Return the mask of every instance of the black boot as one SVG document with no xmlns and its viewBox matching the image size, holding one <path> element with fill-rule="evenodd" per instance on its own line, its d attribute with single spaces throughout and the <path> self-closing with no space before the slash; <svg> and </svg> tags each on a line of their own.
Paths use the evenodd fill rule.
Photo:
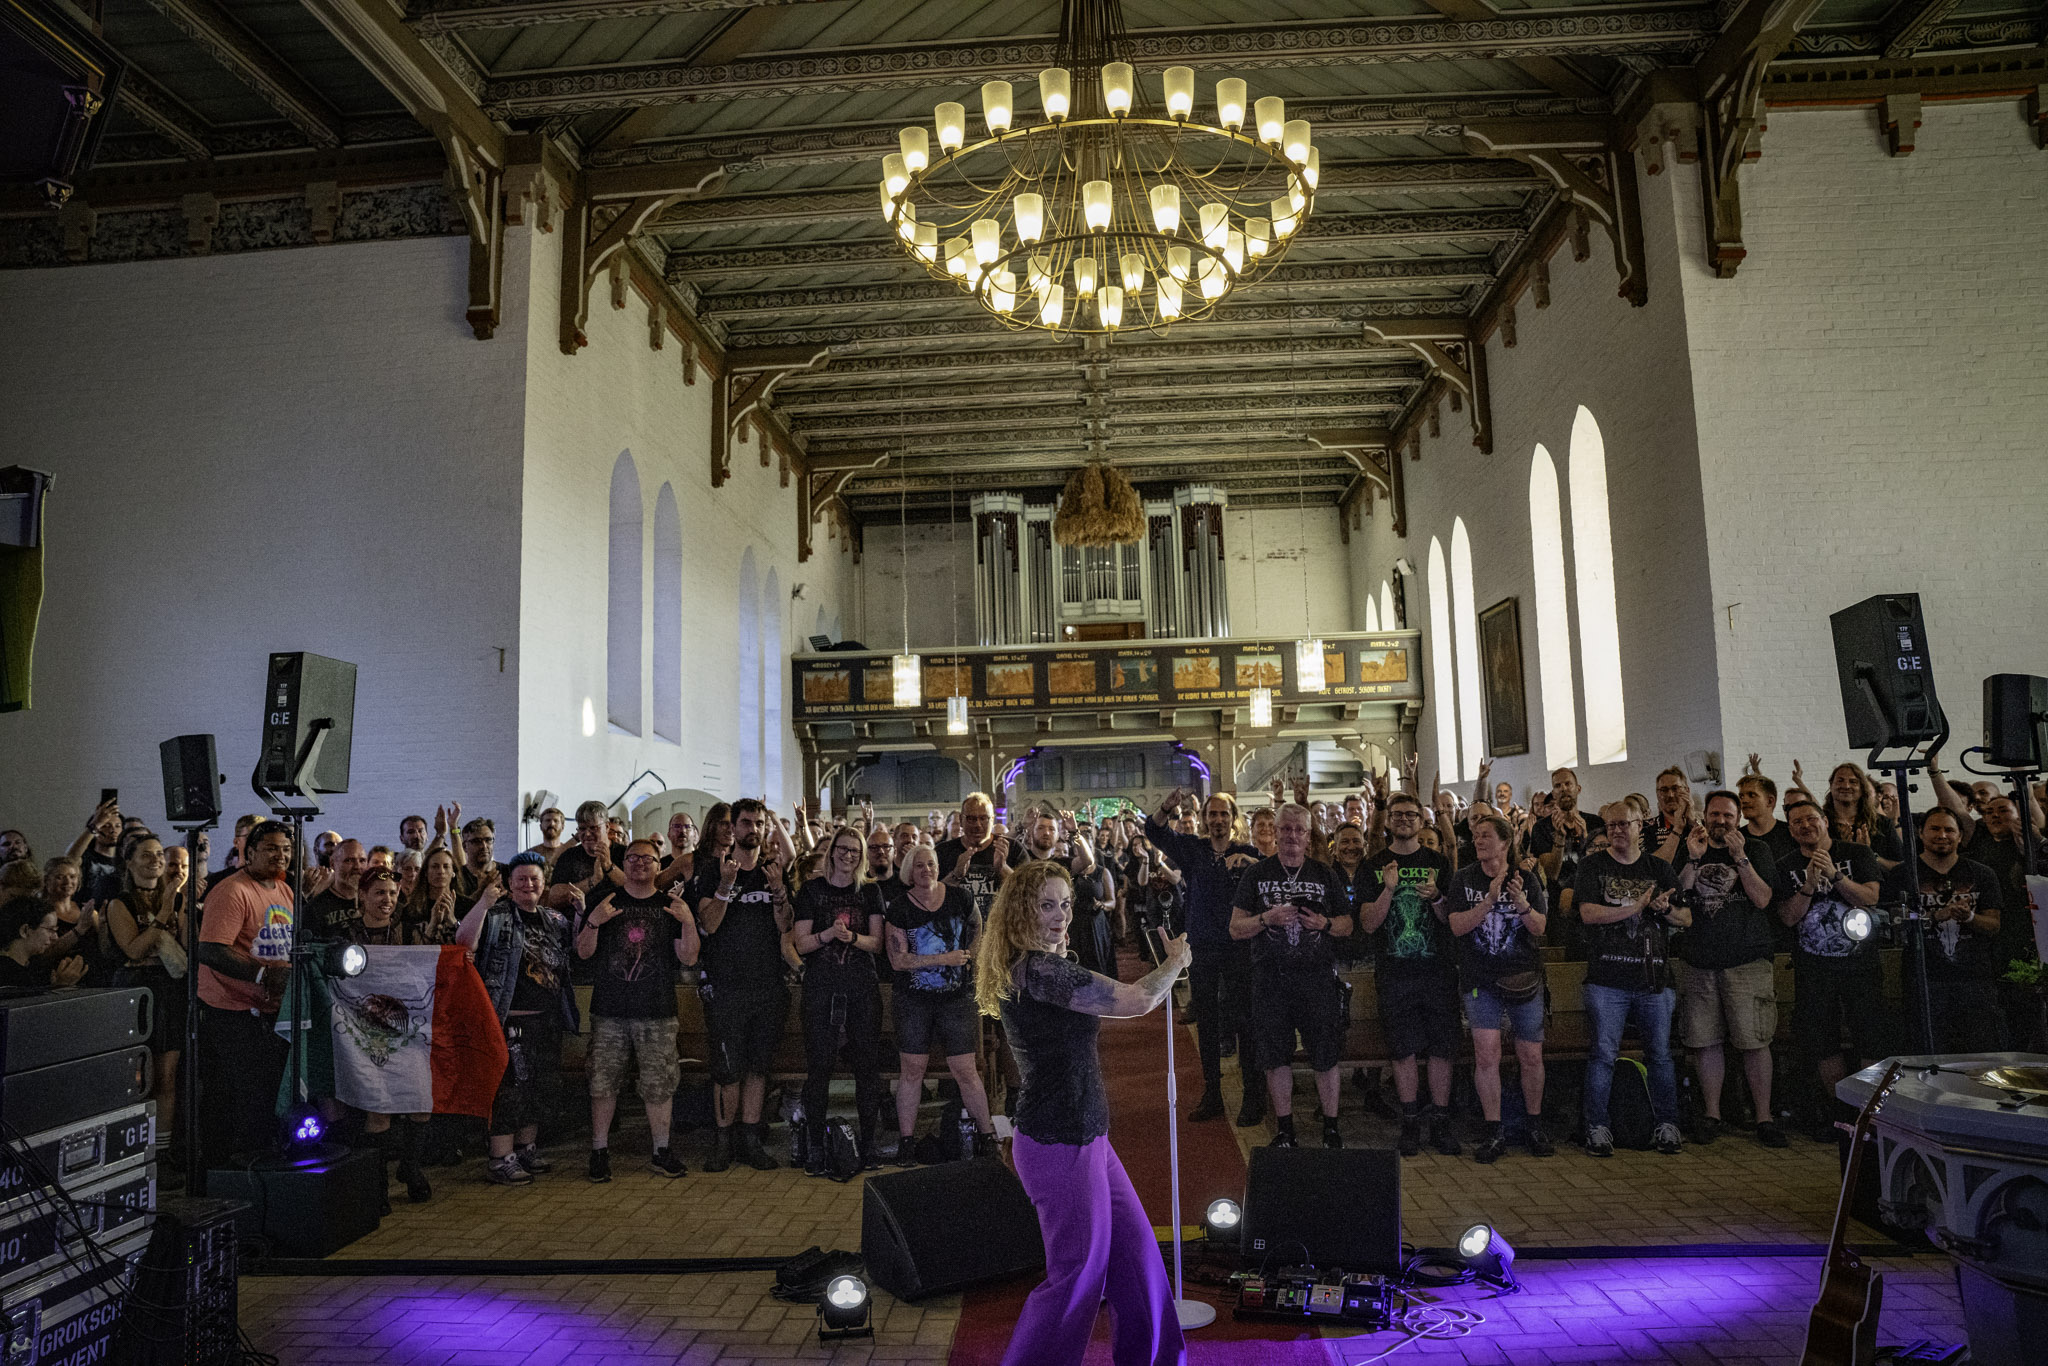
<svg viewBox="0 0 2048 1366">
<path fill-rule="evenodd" d="M 1413 1157 L 1419 1155 L 1421 1138 L 1420 1114 L 1418 1106 L 1412 1102 L 1402 1104 L 1398 1142 L 1398 1150 L 1402 1157 Z"/>
<path fill-rule="evenodd" d="M 398 1135 L 399 1156 L 396 1169 L 399 1180 L 405 1185 L 409 1199 L 414 1203 L 423 1203 L 431 1199 L 432 1189 L 421 1164 L 421 1151 L 424 1138 L 425 1125 L 408 1118 L 400 1117 L 393 1120 L 393 1129 Z"/>
<path fill-rule="evenodd" d="M 1254 1075 L 1246 1079 L 1240 1110 L 1235 1122 L 1238 1127 L 1252 1127 L 1262 1124 L 1266 1118 L 1268 1109 L 1263 1077 Z"/>
<path fill-rule="evenodd" d="M 719 1173 L 729 1169 L 734 1158 L 735 1148 L 733 1125 L 720 1125 L 716 1127 L 713 1152 L 703 1165 L 703 1170 L 708 1173 Z"/>
<path fill-rule="evenodd" d="M 821 1177 L 827 1174 L 826 1139 L 824 1125 L 807 1126 L 804 1169 L 806 1176 Z"/>
<path fill-rule="evenodd" d="M 780 1164 L 765 1150 L 765 1123 L 748 1124 L 742 1123 L 736 1127 L 734 1155 L 742 1162 L 758 1171 L 776 1170 Z"/>
<path fill-rule="evenodd" d="M 1204 1122 L 1221 1118 L 1225 1110 L 1224 1101 L 1218 1084 L 1212 1081 L 1207 1083 L 1196 1105 L 1187 1117 L 1190 1122 Z"/>
</svg>

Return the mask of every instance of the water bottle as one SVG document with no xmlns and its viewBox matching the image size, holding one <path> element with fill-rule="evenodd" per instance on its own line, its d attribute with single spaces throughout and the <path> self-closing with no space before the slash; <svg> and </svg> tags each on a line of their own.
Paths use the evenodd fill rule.
<svg viewBox="0 0 2048 1366">
<path fill-rule="evenodd" d="M 977 1132 L 972 1118 L 963 1107 L 959 1114 L 960 1152 L 962 1158 L 970 1158 L 974 1156 Z"/>
<path fill-rule="evenodd" d="M 808 1128 L 803 1104 L 800 1099 L 792 1105 L 788 1120 L 790 1159 L 791 1167 L 802 1168 L 807 1161 L 807 1144 Z"/>
</svg>

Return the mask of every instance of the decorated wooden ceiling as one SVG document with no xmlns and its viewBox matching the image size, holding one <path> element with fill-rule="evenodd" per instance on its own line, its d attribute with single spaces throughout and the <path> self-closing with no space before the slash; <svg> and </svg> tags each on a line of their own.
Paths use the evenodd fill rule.
<svg viewBox="0 0 2048 1366">
<path fill-rule="evenodd" d="M 983 80 L 1031 81 L 1053 59 L 1058 0 L 409 0 L 101 0 L 96 19 L 131 65 L 100 158 L 102 178 L 169 166 L 194 187 L 261 154 L 288 176 L 291 156 L 383 163 L 430 139 L 486 179 L 524 158 L 602 201 L 602 185 L 639 215 L 614 233 L 682 316 L 762 432 L 809 469 L 851 471 L 831 488 L 851 517 L 938 517 L 971 490 L 1007 486 L 1050 497 L 1101 432 L 1108 454 L 1146 490 L 1195 479 L 1224 486 L 1239 502 L 1356 502 L 1399 492 L 1394 447 L 1420 423 L 1458 424 L 1487 442 L 1482 341 L 1547 301 L 1542 263 L 1561 248 L 1613 263 L 1618 292 L 1646 297 L 1634 229 L 1634 147 L 1703 178 L 1716 219 L 1709 249 L 1724 274 L 1740 264 L 1738 169 L 1771 102 L 1865 103 L 2024 91 L 2043 83 L 2042 6 L 2020 0 L 1124 0 L 1140 78 L 1186 63 L 1202 84 L 1233 74 L 1312 121 L 1322 160 L 1315 212 L 1275 277 L 1229 300 L 1212 320 L 1090 345 L 1010 330 L 905 258 L 877 211 L 878 166 L 904 123 L 929 123 L 935 101 L 976 102 Z"/>
</svg>

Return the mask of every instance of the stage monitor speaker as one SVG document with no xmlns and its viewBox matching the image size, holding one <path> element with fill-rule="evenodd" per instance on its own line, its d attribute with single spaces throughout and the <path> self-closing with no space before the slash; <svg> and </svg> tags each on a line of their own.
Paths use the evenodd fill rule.
<svg viewBox="0 0 2048 1366">
<path fill-rule="evenodd" d="M 357 675 L 356 665 L 309 653 L 271 653 L 266 686 L 262 750 L 257 770 L 257 786 L 274 791 L 288 790 L 295 783 L 296 770 L 320 722 L 327 722 L 325 739 L 308 785 L 311 792 L 344 793 L 349 787 L 353 713 Z"/>
<path fill-rule="evenodd" d="M 172 823 L 211 822 L 218 818 L 222 809 L 215 737 L 209 733 L 174 737 L 159 744 L 167 820 Z"/>
<path fill-rule="evenodd" d="M 1243 1206 L 1242 1245 L 1248 1258 L 1258 1258 L 1276 1267 L 1301 1264 L 1359 1274 L 1398 1275 L 1402 1269 L 1400 1159 L 1393 1149 L 1261 1148 L 1252 1151 Z"/>
<path fill-rule="evenodd" d="M 900 1299 L 910 1301 L 1045 1268 L 1045 1253 L 1035 1210 L 1016 1175 L 999 1160 L 981 1157 L 870 1177 L 864 1187 L 861 1252 L 873 1282 Z"/>
<path fill-rule="evenodd" d="M 52 1128 L 127 1107 L 150 1097 L 153 1079 L 152 1057 L 147 1046 L 137 1046 L 0 1076 L 0 1117 L 15 1131 L 24 1134 Z"/>
<path fill-rule="evenodd" d="M 206 1176 L 209 1196 L 241 1204 L 234 1217 L 243 1240 L 266 1240 L 277 1255 L 318 1258 L 328 1256 L 378 1228 L 387 1179 L 381 1155 L 367 1150 L 350 1150 L 333 1157 L 289 1162 L 268 1157 L 247 1168 L 212 1169 Z"/>
<path fill-rule="evenodd" d="M 0 1000 L 0 1076 L 145 1044 L 152 1032 L 153 1002 L 149 989 L 142 987 L 72 989 Z M 29 1128 L 15 1122 L 16 1130 L 29 1133 Z"/>
<path fill-rule="evenodd" d="M 1936 694 L 1920 601 L 1916 593 L 1877 595 L 1830 615 L 1849 745 L 1858 749 L 1908 749 L 1946 735 L 1947 722 Z"/>
<path fill-rule="evenodd" d="M 1986 677 L 1983 684 L 1984 742 L 1988 761 L 2000 767 L 2041 769 L 2048 754 L 2048 677 L 2016 674 L 1997 674 Z"/>
</svg>

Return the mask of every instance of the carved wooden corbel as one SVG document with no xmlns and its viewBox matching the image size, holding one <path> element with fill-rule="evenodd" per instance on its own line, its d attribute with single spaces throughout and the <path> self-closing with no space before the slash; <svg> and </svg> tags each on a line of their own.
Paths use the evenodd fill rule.
<svg viewBox="0 0 2048 1366">
<path fill-rule="evenodd" d="M 1406 346 L 1421 357 L 1448 393 L 1454 413 L 1461 409 L 1461 400 L 1469 400 L 1473 443 L 1483 454 L 1493 452 L 1484 346 L 1473 337 L 1469 318 L 1430 319 L 1375 319 L 1362 324 L 1367 336 L 1388 345 Z"/>
<path fill-rule="evenodd" d="M 1645 253 L 1633 154 L 1624 144 L 1611 120 L 1583 119 L 1474 121 L 1464 125 L 1464 141 L 1476 155 L 1511 158 L 1545 173 L 1579 212 L 1601 223 L 1613 243 L 1620 295 L 1639 307 L 1647 302 Z"/>
<path fill-rule="evenodd" d="M 1695 66 L 1700 104 L 1699 159 L 1705 213 L 1707 262 L 1719 278 L 1732 278 L 1746 253 L 1742 238 L 1738 175 L 1742 163 L 1758 159 L 1763 125 L 1762 85 L 1767 66 L 1789 47 L 1798 29 L 1814 14 L 1822 0 L 1746 0 Z"/>
<path fill-rule="evenodd" d="M 212 234 L 219 215 L 218 198 L 208 190 L 182 195 L 181 207 L 186 227 L 186 251 L 188 255 L 206 255 L 210 253 Z"/>
<path fill-rule="evenodd" d="M 666 336 L 668 330 L 666 305 L 658 296 L 648 301 L 649 346 L 651 350 L 660 350 L 664 348 Z"/>
<path fill-rule="evenodd" d="M 698 364 L 695 343 L 685 336 L 681 339 L 682 367 L 685 385 L 693 388 L 697 382 Z"/>
<path fill-rule="evenodd" d="M 464 316 L 477 340 L 490 340 L 500 319 L 505 216 L 502 169 L 488 160 L 477 146 L 450 129 L 443 129 L 441 140 L 448 157 L 448 181 L 471 240 L 468 282 L 469 302 Z"/>
<path fill-rule="evenodd" d="M 89 258 L 91 242 L 96 231 L 97 213 L 84 201 L 75 197 L 67 200 L 58 213 L 57 220 L 62 237 L 63 251 L 67 261 L 84 262 Z"/>
<path fill-rule="evenodd" d="M 648 228 L 661 212 L 677 201 L 703 192 L 723 175 L 723 167 L 714 162 L 696 161 L 617 174 L 591 173 L 583 190 L 565 207 L 561 289 L 562 312 L 559 343 L 564 354 L 573 355 L 588 343 L 589 292 L 601 272 L 626 250 L 631 238 Z M 624 307 L 618 273 L 614 274 L 614 307 Z"/>
<path fill-rule="evenodd" d="M 1548 259 L 1539 259 L 1531 263 L 1530 274 L 1530 294 L 1535 307 L 1539 310 L 1547 309 L 1551 301 L 1550 289 L 1551 281 Z"/>
<path fill-rule="evenodd" d="M 721 487 L 730 475 L 732 445 L 746 443 L 748 422 L 761 413 L 775 386 L 786 376 L 811 369 L 847 347 L 816 345 L 774 349 L 765 353 L 729 353 L 728 372 L 714 389 L 711 461 L 712 487 Z M 766 442 L 764 438 L 762 464 L 767 465 Z"/>
<path fill-rule="evenodd" d="M 305 203 L 309 214 L 311 238 L 315 243 L 326 244 L 332 241 L 340 209 L 339 185 L 336 181 L 308 183 L 305 192 Z"/>
<path fill-rule="evenodd" d="M 835 455 L 815 461 L 798 481 L 798 559 L 800 564 L 811 559 L 815 523 L 822 518 L 831 526 L 850 528 L 851 515 L 842 495 L 847 484 L 860 472 L 880 468 L 888 460 L 888 451 L 876 451 Z"/>
<path fill-rule="evenodd" d="M 1500 310 L 1497 321 L 1497 326 L 1505 348 L 1514 348 L 1517 343 L 1517 319 L 1514 305 L 1510 303 Z"/>
<path fill-rule="evenodd" d="M 1922 121 L 1922 97 L 1916 93 L 1887 94 L 1880 103 L 1880 116 L 1886 135 L 1890 154 L 1895 157 L 1910 155 L 1915 148 L 1916 132 Z"/>
</svg>

